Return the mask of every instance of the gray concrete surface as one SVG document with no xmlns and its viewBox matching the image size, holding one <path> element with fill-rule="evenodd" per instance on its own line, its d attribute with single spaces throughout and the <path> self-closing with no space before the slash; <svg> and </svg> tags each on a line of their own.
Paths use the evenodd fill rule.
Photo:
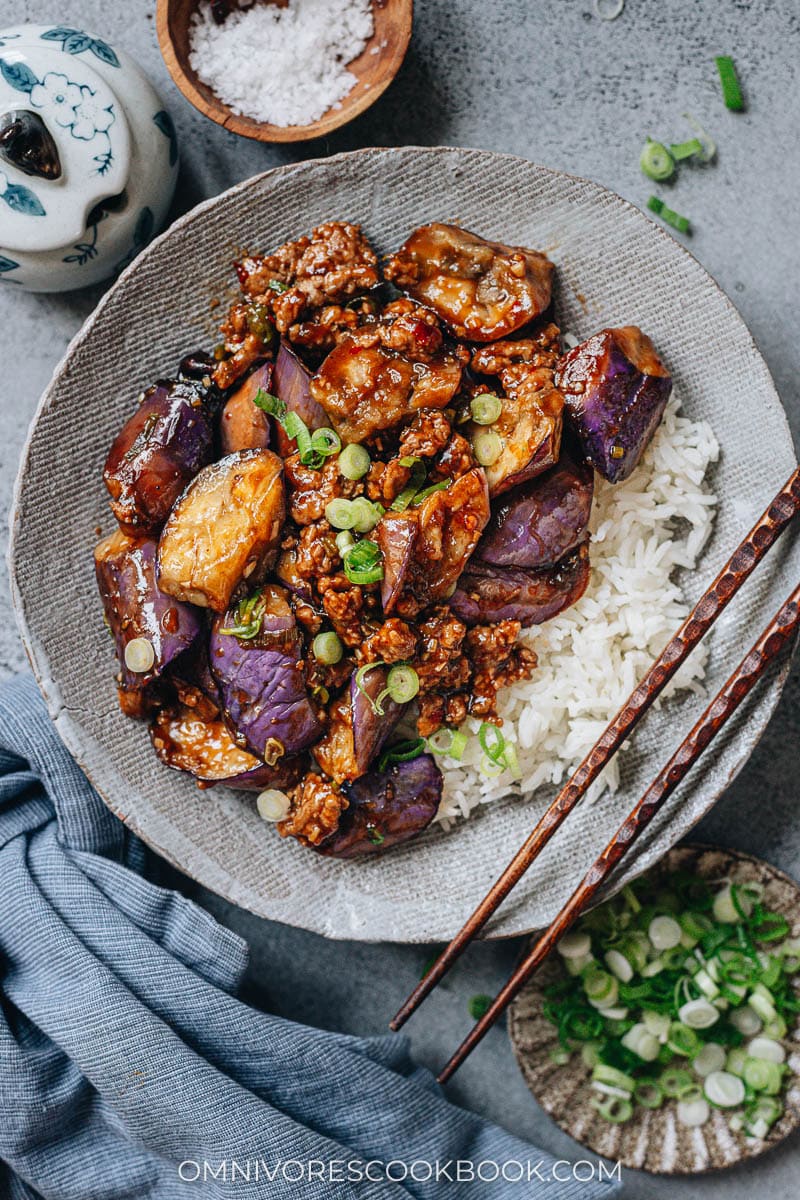
<svg viewBox="0 0 800 1200">
<path fill-rule="evenodd" d="M 182 137 L 182 166 L 176 213 L 268 166 L 366 145 L 458 143 L 512 152 L 597 180 L 643 206 L 651 189 L 637 169 L 638 152 L 646 134 L 670 141 L 689 136 L 681 114 L 691 110 L 717 139 L 720 157 L 712 168 L 686 168 L 671 192 L 676 207 L 694 219 L 691 249 L 735 301 L 765 354 L 790 415 L 795 438 L 799 435 L 797 293 L 800 276 L 800 157 L 798 153 L 800 10 L 794 0 L 629 0 L 619 21 L 603 24 L 593 14 L 592 0 L 417 0 L 413 44 L 396 82 L 369 113 L 327 140 L 291 148 L 270 148 L 238 139 L 199 117 L 172 86 L 157 50 L 152 4 L 141 0 L 0 0 L 0 27 L 22 20 L 59 22 L 92 29 L 132 51 L 161 91 Z M 248 938 L 253 948 L 250 991 L 255 1000 L 298 1020 L 358 1033 L 380 1032 L 430 954 L 425 948 L 336 944 L 251 917 L 201 891 L 201 902 Z M 796 820 L 800 674 L 796 666 L 776 717 L 746 769 L 697 832 L 703 839 L 747 848 L 800 877 L 800 823 Z M 50 372 L 100 293 L 47 297 L 27 296 L 0 290 L 0 503 L 6 512 L 26 427 Z M 570 1160 L 581 1151 L 533 1102 L 514 1065 L 505 1031 L 495 1030 L 449 1088 L 452 1097 Z M 468 1027 L 467 998 L 477 992 L 494 992 L 508 973 L 519 944 L 479 945 L 412 1022 L 409 1032 L 419 1061 L 440 1065 Z M 797 1138 L 761 1161 L 739 1169 L 690 1180 L 666 1180 L 628 1172 L 623 1195 L 633 1200 L 661 1197 L 743 1200 L 754 1192 L 771 1200 L 788 1200 L 800 1191 Z M 735 56 L 749 101 L 746 115 L 731 115 L 722 106 L 712 58 L 721 52 Z M 0 671 L 7 674 L 25 668 L 3 578 Z M 553 1183 L 545 1191 L 557 1200 L 560 1185 Z"/>
</svg>

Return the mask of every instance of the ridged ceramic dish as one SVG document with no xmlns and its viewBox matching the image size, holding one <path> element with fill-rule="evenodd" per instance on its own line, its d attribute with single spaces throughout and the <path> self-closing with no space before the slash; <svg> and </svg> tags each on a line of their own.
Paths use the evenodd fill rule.
<svg viewBox="0 0 800 1200">
<path fill-rule="evenodd" d="M 109 445 L 142 387 L 170 371 L 185 351 L 218 341 L 212 297 L 225 299 L 234 279 L 231 263 L 243 247 L 266 250 L 332 217 L 360 222 L 380 253 L 396 248 L 414 227 L 431 220 L 453 220 L 488 237 L 544 248 L 557 264 L 561 324 L 583 337 L 608 324 L 637 323 L 647 330 L 669 365 L 689 415 L 710 420 L 723 449 L 710 484 L 721 498 L 714 533 L 698 571 L 683 580 L 688 600 L 698 596 L 792 470 L 795 460 L 786 419 L 763 361 L 736 310 L 693 258 L 638 210 L 597 185 L 515 158 L 475 150 L 403 148 L 365 151 L 287 166 L 245 182 L 190 212 L 139 256 L 76 337 L 41 402 L 21 466 L 13 518 L 12 583 L 20 625 L 36 674 L 62 737 L 114 811 L 167 858 L 217 892 L 262 915 L 340 938 L 435 941 L 449 938 L 523 839 L 551 796 L 548 791 L 487 806 L 447 834 L 435 828 L 410 845 L 364 862 L 321 859 L 263 825 L 251 800 L 221 788 L 205 791 L 155 762 L 145 728 L 122 717 L 116 702 L 113 659 L 94 582 L 92 546 L 112 526 L 100 473 Z M 624 760 L 623 785 L 616 796 L 579 808 L 502 910 L 490 932 L 501 936 L 541 926 L 553 916 L 704 701 L 693 696 L 649 714 Z M 783 677 L 774 671 L 651 828 L 626 867 L 629 876 L 652 864 L 707 811 L 748 757 L 777 701 Z M 715 631 L 707 684 L 715 691 L 741 656 L 742 643 L 764 625 L 800 576 L 800 549 L 784 538 L 739 596 Z"/>
<path fill-rule="evenodd" d="M 591 1150 L 624 1166 L 664 1174 L 690 1174 L 731 1166 L 744 1159 L 757 1156 L 779 1143 L 800 1125 L 800 1021 L 788 1033 L 786 1042 L 795 1046 L 786 1059 L 795 1075 L 785 1096 L 786 1111 L 762 1141 L 731 1131 L 725 1113 L 715 1108 L 705 1126 L 688 1129 L 676 1120 L 676 1101 L 667 1101 L 660 1110 L 638 1110 L 629 1122 L 619 1125 L 609 1124 L 590 1106 L 589 1071 L 576 1053 L 565 1067 L 552 1064 L 548 1053 L 559 1047 L 556 1029 L 542 1014 L 543 988 L 564 974 L 559 962 L 549 961 L 522 991 L 509 1009 L 509 1029 L 515 1055 L 531 1093 L 562 1129 Z M 786 875 L 761 860 L 739 852 L 690 845 L 674 848 L 650 874 L 656 886 L 675 870 L 682 870 L 710 880 L 729 876 L 738 882 L 759 882 L 765 887 L 763 905 L 786 916 L 793 936 L 800 934 L 800 887 Z"/>
</svg>

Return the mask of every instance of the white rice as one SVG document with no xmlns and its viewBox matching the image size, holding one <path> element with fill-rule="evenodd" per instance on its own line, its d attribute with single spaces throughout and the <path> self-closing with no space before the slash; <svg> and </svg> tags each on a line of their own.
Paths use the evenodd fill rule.
<svg viewBox="0 0 800 1200">
<path fill-rule="evenodd" d="M 580 601 L 555 619 L 524 632 L 522 638 L 538 655 L 535 676 L 500 692 L 503 738 L 515 743 L 522 778 L 515 782 L 508 771 L 489 779 L 481 771 L 482 754 L 477 735 L 481 722 L 471 717 L 462 728 L 471 735 L 462 761 L 443 760 L 444 792 L 437 819 L 447 829 L 458 817 L 467 817 L 479 805 L 513 793 L 528 793 L 544 785 L 560 784 L 582 760 L 689 611 L 674 575 L 679 568 L 693 569 L 711 532 L 717 498 L 703 483 L 708 467 L 718 458 L 719 447 L 710 425 L 679 415 L 680 403 L 673 395 L 661 425 L 636 470 L 626 482 L 613 486 L 597 477 L 591 526 L 591 582 Z M 679 690 L 701 691 L 709 651 L 703 644 L 690 657 L 664 691 L 665 698 Z M 596 799 L 606 788 L 615 792 L 619 783 L 618 754 L 591 788 L 588 799 Z"/>
<path fill-rule="evenodd" d="M 347 65 L 361 54 L 374 31 L 372 0 L 291 0 L 286 8 L 261 3 L 230 14 L 221 26 L 215 23 L 208 0 L 203 0 L 191 18 L 189 33 L 189 62 L 199 77 L 234 112 L 282 127 L 308 124 L 322 117 L 330 108 L 337 108 L 358 81 Z"/>
</svg>

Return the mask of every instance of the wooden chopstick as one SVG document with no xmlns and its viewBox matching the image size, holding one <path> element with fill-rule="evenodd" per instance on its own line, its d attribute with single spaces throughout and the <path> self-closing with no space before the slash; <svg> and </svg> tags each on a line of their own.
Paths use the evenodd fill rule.
<svg viewBox="0 0 800 1200">
<path fill-rule="evenodd" d="M 475 1025 L 438 1077 L 440 1083 L 446 1082 L 477 1045 L 540 964 L 552 951 L 558 941 L 586 910 L 604 882 L 720 730 L 763 675 L 768 665 L 790 642 L 800 622 L 800 585 L 798 585 L 649 787 L 592 866 L 554 921 L 515 970 L 484 1015 Z"/>
<path fill-rule="evenodd" d="M 709 629 L 800 508 L 800 468 L 797 468 L 735 551 L 656 661 L 546 811 L 519 850 L 466 922 L 417 985 L 390 1023 L 390 1029 L 397 1031 L 437 985 L 467 946 L 486 924 L 645 713 L 693 649 Z"/>
</svg>

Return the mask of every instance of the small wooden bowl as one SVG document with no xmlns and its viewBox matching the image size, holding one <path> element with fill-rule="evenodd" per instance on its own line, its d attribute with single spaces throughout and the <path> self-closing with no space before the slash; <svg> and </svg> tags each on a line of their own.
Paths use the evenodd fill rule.
<svg viewBox="0 0 800 1200">
<path fill-rule="evenodd" d="M 331 108 L 318 120 L 308 125 L 281 127 L 234 113 L 199 79 L 189 63 L 189 22 L 199 0 L 157 0 L 157 32 L 162 55 L 173 80 L 186 99 L 204 115 L 232 132 L 265 142 L 294 142 L 308 140 L 325 135 L 349 122 L 373 104 L 393 80 L 404 58 L 411 35 L 414 0 L 374 0 L 374 33 L 361 55 L 347 66 L 358 81 L 337 108 Z"/>
</svg>

